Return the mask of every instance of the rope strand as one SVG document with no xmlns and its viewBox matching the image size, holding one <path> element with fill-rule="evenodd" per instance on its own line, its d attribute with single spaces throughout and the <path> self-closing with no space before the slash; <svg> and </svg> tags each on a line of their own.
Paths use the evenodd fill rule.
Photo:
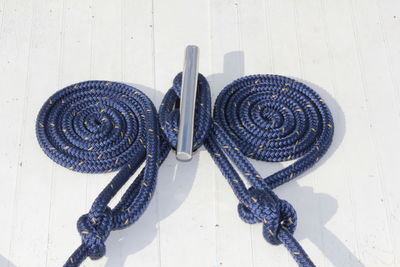
<svg viewBox="0 0 400 267">
<path fill-rule="evenodd" d="M 211 98 L 207 81 L 200 75 L 196 102 L 194 151 L 203 143 L 239 200 L 238 211 L 240 218 L 247 223 L 263 223 L 263 236 L 272 245 L 284 244 L 300 267 L 308 267 L 315 266 L 300 245 L 293 236 L 297 223 L 297 215 L 291 204 L 279 198 L 272 190 L 280 185 L 293 179 L 311 167 L 324 155 L 331 143 L 333 134 L 333 120 L 330 112 L 321 97 L 306 85 L 286 77 L 275 75 L 256 75 L 243 77 L 226 86 L 217 97 L 214 108 L 212 127 L 210 109 Z M 178 129 L 179 109 L 176 104 L 179 100 L 181 74 L 174 79 L 173 87 L 166 93 L 160 108 L 160 124 L 170 144 L 175 148 Z M 247 158 L 271 162 L 279 162 L 297 159 L 293 164 L 263 179 Z M 242 176 L 252 185 L 248 189 L 244 183 Z M 236 170 L 240 171 L 241 175 Z"/>
<path fill-rule="evenodd" d="M 212 157 L 228 181 L 239 200 L 238 211 L 240 218 L 247 223 L 263 223 L 263 236 L 270 244 L 277 245 L 283 243 L 300 266 L 308 267 L 314 265 L 300 245 L 293 236 L 297 223 L 297 216 L 293 207 L 286 201 L 279 198 L 272 190 L 278 186 L 293 179 L 311 167 L 324 155 L 331 143 L 333 132 L 333 120 L 329 110 L 321 98 L 310 88 L 304 84 L 283 76 L 273 75 L 254 75 L 241 78 L 226 86 L 218 96 L 214 108 L 214 124 L 210 135 L 205 144 Z M 271 162 L 279 162 L 297 159 L 294 163 L 284 169 L 264 178 L 254 169 L 248 158 Z M 247 189 L 233 166 L 234 164 L 252 186 Z"/>
<path fill-rule="evenodd" d="M 37 118 L 36 128 L 38 141 L 44 152 L 53 160 L 63 166 L 75 171 L 89 173 L 109 172 L 120 169 L 112 180 L 97 197 L 88 213 L 81 216 L 76 224 L 82 239 L 82 243 L 68 259 L 64 266 L 69 267 L 79 266 L 86 258 L 97 259 L 102 257 L 106 250 L 104 243 L 111 231 L 124 228 L 135 222 L 145 210 L 151 199 L 155 189 L 158 167 L 168 154 L 169 148 L 161 139 L 159 135 L 159 127 L 156 110 L 151 101 L 140 91 L 130 86 L 120 83 L 104 81 L 88 81 L 69 86 L 57 92 L 49 98 L 42 108 Z M 114 209 L 108 207 L 109 202 L 142 164 L 145 163 L 145 167 L 130 186 Z"/>
<path fill-rule="evenodd" d="M 295 178 L 311 167 L 324 155 L 331 143 L 333 134 L 333 121 L 330 111 L 318 94 L 304 84 L 283 76 L 271 75 L 254 75 L 241 78 L 226 86 L 218 96 L 211 117 L 211 97 L 209 85 L 205 77 L 199 74 L 196 102 L 193 151 L 204 145 L 228 182 L 239 201 L 238 214 L 245 223 L 263 223 L 263 237 L 273 245 L 284 244 L 298 265 L 304 267 L 315 266 L 300 245 L 293 236 L 297 223 L 297 215 L 292 205 L 275 194 L 273 189 Z M 37 137 L 42 148 L 49 157 L 61 165 L 75 171 L 93 173 L 120 170 L 95 200 L 89 212 L 78 219 L 77 227 L 82 239 L 82 243 L 63 266 L 72 267 L 79 266 L 86 258 L 97 259 L 104 255 L 106 249 L 104 243 L 111 231 L 124 228 L 135 222 L 142 215 L 152 197 L 155 188 L 158 169 L 171 149 L 176 149 L 179 121 L 179 103 L 182 75 L 180 72 L 174 79 L 172 88 L 164 96 L 158 116 L 151 101 L 139 90 L 124 84 L 104 81 L 90 81 L 72 85 L 55 93 L 42 107 L 37 120 Z M 263 179 L 250 162 L 248 158 L 270 162 L 297 160 L 289 166 Z M 145 166 L 113 209 L 108 206 L 109 202 L 133 174 L 144 162 Z M 248 189 L 242 178 L 243 176 L 251 185 Z"/>
</svg>

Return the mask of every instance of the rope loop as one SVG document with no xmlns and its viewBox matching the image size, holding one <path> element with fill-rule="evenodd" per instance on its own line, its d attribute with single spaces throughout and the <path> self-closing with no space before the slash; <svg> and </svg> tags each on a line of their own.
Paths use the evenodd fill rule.
<svg viewBox="0 0 400 267">
<path fill-rule="evenodd" d="M 283 243 L 300 266 L 305 267 L 315 266 L 300 245 L 293 236 L 297 223 L 297 215 L 292 205 L 278 197 L 272 190 L 280 185 L 293 179 L 312 167 L 326 152 L 331 143 L 333 134 L 333 118 L 323 99 L 307 85 L 287 77 L 275 75 L 254 75 L 241 78 L 226 86 L 218 95 L 211 118 L 211 97 L 209 85 L 205 77 L 199 73 L 196 102 L 193 151 L 204 145 L 227 180 L 239 200 L 238 211 L 240 218 L 247 223 L 263 223 L 263 236 L 270 243 L 275 245 Z M 104 243 L 112 230 L 125 228 L 136 221 L 146 209 L 154 193 L 158 169 L 172 148 L 176 148 L 179 129 L 179 109 L 182 76 L 180 72 L 174 79 L 172 88 L 164 96 L 158 115 L 152 103 L 141 91 L 127 85 L 104 81 L 89 81 L 72 85 L 55 93 L 44 105 L 38 115 L 36 131 L 39 143 L 46 154 L 57 163 L 72 170 L 91 173 L 120 170 L 95 200 L 89 213 L 80 217 L 77 226 L 83 242 L 63 266 L 78 267 L 86 257 L 97 259 L 103 256 L 106 250 Z M 296 160 L 282 170 L 263 178 L 253 166 L 249 159 L 276 162 Z M 111 210 L 108 206 L 109 202 L 145 161 L 145 166 L 121 198 L 120 202 Z M 243 181 L 243 177 L 248 181 L 249 186 Z"/>
<path fill-rule="evenodd" d="M 247 223 L 263 223 L 263 235 L 268 242 L 275 245 L 283 243 L 288 249 L 300 266 L 308 267 L 315 266 L 293 236 L 297 223 L 297 216 L 293 207 L 286 201 L 280 198 L 271 190 L 295 178 L 317 163 L 326 152 L 331 143 L 333 134 L 333 121 L 331 113 L 321 97 L 313 90 L 305 84 L 284 76 L 272 75 L 252 75 L 240 78 L 227 85 L 220 93 L 215 101 L 213 117 L 214 122 L 205 145 L 239 200 L 238 210 L 240 218 Z M 281 170 L 266 177 L 262 177 L 250 162 L 249 158 L 269 162 L 279 162 L 297 160 Z M 242 177 L 248 181 L 251 185 L 248 189 Z"/>
<path fill-rule="evenodd" d="M 140 91 L 126 84 L 106 81 L 87 81 L 71 85 L 58 91 L 47 100 L 38 114 L 36 125 L 37 138 L 42 149 L 53 161 L 71 170 L 88 173 L 99 173 L 119 170 L 110 183 L 106 186 L 93 203 L 89 213 L 81 216 L 77 223 L 77 227 L 82 239 L 82 243 L 69 258 L 64 266 L 69 267 L 79 266 L 87 256 L 96 260 L 106 253 L 105 241 L 112 230 L 125 228 L 135 222 L 143 213 L 147 207 L 154 193 L 159 166 L 165 158 L 169 150 L 159 134 L 159 126 L 156 109 L 150 99 Z M 118 204 L 112 210 L 108 205 L 111 200 L 144 162 L 145 166 L 121 198 Z"/>
<path fill-rule="evenodd" d="M 173 79 L 173 86 L 169 89 L 164 97 L 159 111 L 159 115 L 161 128 L 164 133 L 165 137 L 172 148 L 176 150 L 177 142 L 177 138 L 179 130 L 179 117 L 180 109 L 179 111 L 180 94 L 182 78 L 182 73 L 180 73 Z M 195 120 L 194 128 L 193 151 L 197 150 L 205 141 L 211 125 L 211 97 L 209 85 L 205 77 L 201 74 L 198 75 L 198 83 L 196 99 Z"/>
</svg>

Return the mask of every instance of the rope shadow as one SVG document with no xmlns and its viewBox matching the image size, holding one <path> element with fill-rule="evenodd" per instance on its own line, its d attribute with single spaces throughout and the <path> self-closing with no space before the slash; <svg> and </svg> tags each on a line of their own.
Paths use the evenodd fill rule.
<svg viewBox="0 0 400 267">
<path fill-rule="evenodd" d="M 314 192 L 313 188 L 308 186 L 301 186 L 297 181 L 325 163 L 336 151 L 340 146 L 344 138 L 346 129 L 345 116 L 340 106 L 332 96 L 325 90 L 321 87 L 313 83 L 292 76 L 292 78 L 305 84 L 314 89 L 324 99 L 332 113 L 335 125 L 335 133 L 330 147 L 327 152 L 315 166 L 305 172 L 293 181 L 277 188 L 276 192 L 295 206 L 299 216 L 298 230 L 296 231 L 296 235 L 300 240 L 307 239 L 314 243 L 329 261 L 335 266 L 346 266 L 350 260 L 351 266 L 364 266 L 360 261 L 349 249 L 346 245 L 325 226 L 336 213 L 338 209 L 338 204 L 336 199 L 327 194 L 319 193 Z M 251 160 L 256 169 L 261 170 L 267 166 L 268 173 L 262 173 L 263 178 L 269 175 L 284 168 L 284 164 L 268 163 Z M 309 207 L 314 207 L 317 202 L 319 207 L 323 207 L 323 213 L 316 214 L 316 210 L 309 209 Z M 319 223 L 315 223 L 315 218 L 317 214 Z M 301 198 L 301 205 L 296 205 L 299 201 Z"/>
<path fill-rule="evenodd" d="M 0 254 L 0 266 L 7 267 L 16 267 L 16 265 L 14 264 L 9 260 L 4 257 Z"/>
<path fill-rule="evenodd" d="M 346 128 L 346 124 L 345 115 L 340 106 L 334 98 L 326 90 L 319 86 L 311 82 L 294 77 L 291 77 L 294 79 L 305 84 L 311 88 L 315 89 L 316 92 L 322 97 L 329 108 L 331 110 L 334 121 L 335 130 L 333 138 L 332 143 L 325 155 L 321 159 L 315 166 L 319 166 L 332 156 L 339 147 L 343 140 L 345 135 Z M 304 173 L 307 174 L 307 172 Z M 312 168 L 313 169 L 316 167 Z"/>
<path fill-rule="evenodd" d="M 161 169 L 155 199 L 139 221 L 123 231 L 122 235 L 112 234 L 107 242 L 109 258 L 106 263 L 106 267 L 122 266 L 129 255 L 138 252 L 153 242 L 158 234 L 158 223 L 170 215 L 181 206 L 191 190 L 198 165 L 198 158 L 196 154 L 191 163 L 178 163 L 171 152 Z M 311 187 L 299 185 L 296 180 L 279 188 L 276 191 L 295 206 L 300 198 L 302 204 L 297 207 L 299 218 L 299 229 L 296 234 L 300 240 L 307 239 L 315 244 L 332 264 L 336 266 L 344 266 L 350 261 L 352 266 L 364 266 L 352 253 L 341 240 L 334 235 L 325 225 L 335 214 L 338 209 L 337 201 L 327 194 L 315 193 Z M 223 73 L 206 76 L 212 88 L 218 88 L 211 91 L 214 100 L 220 90 L 235 79 L 244 75 L 244 55 L 242 51 L 234 51 L 224 55 L 224 64 Z M 316 167 L 325 162 L 339 147 L 344 137 L 345 131 L 345 116 L 337 102 L 323 89 L 307 81 L 296 79 L 315 89 L 325 99 L 333 114 L 335 121 L 335 133 L 332 145 Z M 256 169 L 265 177 L 283 168 L 283 164 L 270 163 L 251 160 Z M 315 224 L 315 212 L 306 208 L 316 204 L 324 207 L 324 213 L 319 215 L 319 223 Z M 160 93 L 150 88 L 139 85 L 132 85 L 151 96 L 162 97 Z M 310 170 L 301 175 L 307 175 Z"/>
<path fill-rule="evenodd" d="M 170 215 L 182 205 L 192 188 L 196 172 L 198 167 L 199 157 L 196 151 L 192 160 L 184 163 L 177 161 L 175 157 L 175 153 L 172 149 L 167 158 L 161 166 L 159 170 L 158 182 L 153 200 L 141 218 L 135 223 L 129 227 L 120 231 L 112 233 L 106 242 L 107 248 L 107 258 L 105 266 L 109 267 L 124 266 L 128 256 L 136 253 L 151 244 L 158 235 L 159 223 Z M 143 92 L 151 98 L 162 99 L 163 95 L 160 92 L 145 86 L 136 84 L 129 84 Z"/>
<path fill-rule="evenodd" d="M 156 188 L 155 198 L 150 204 L 147 210 L 137 222 L 126 229 L 122 230 L 121 234 L 112 233 L 106 242 L 108 250 L 106 256 L 108 256 L 105 266 L 110 267 L 123 266 L 128 256 L 141 250 L 153 242 L 158 233 L 158 226 L 159 222 L 166 218 L 179 208 L 187 197 L 192 187 L 198 166 L 199 156 L 195 155 L 190 163 L 182 163 L 176 160 L 174 155 L 171 152 L 160 168 L 159 173 L 158 184 Z M 236 68 L 235 66 L 243 66 L 243 52 L 239 51 L 235 51 L 224 55 L 224 69 L 223 73 L 208 76 L 207 79 L 210 83 L 211 88 L 221 88 L 229 82 L 244 75 L 244 70 Z M 129 83 L 128 84 L 144 92 L 147 96 L 162 99 L 162 94 L 158 91 L 142 85 Z M 214 100 L 218 92 L 211 90 L 212 97 Z M 113 255 L 119 255 L 119 257 L 111 256 Z M 205 150 L 200 148 L 199 151 Z"/>
<path fill-rule="evenodd" d="M 331 111 L 334 118 L 335 126 L 335 132 L 332 143 L 326 154 L 322 158 L 315 166 L 290 183 L 281 186 L 276 191 L 295 206 L 300 206 L 296 208 L 299 216 L 298 236 L 300 240 L 307 239 L 314 243 L 331 263 L 336 266 L 344 266 L 350 262 L 352 266 L 364 266 L 359 260 L 346 246 L 341 240 L 337 237 L 325 226 L 330 219 L 334 216 L 338 209 L 338 204 L 336 199 L 327 194 L 315 193 L 311 187 L 299 185 L 296 180 L 314 170 L 321 165 L 332 156 L 339 147 L 344 138 L 346 129 L 345 116 L 340 106 L 328 92 L 319 86 L 307 81 L 293 77 L 292 78 L 303 83 L 316 90 L 319 95 L 325 100 Z M 244 53 L 241 51 L 233 51 L 224 55 L 224 73 L 211 75 L 207 77 L 212 87 L 220 89 L 212 91 L 213 100 L 225 86 L 234 80 L 244 75 Z M 254 160 L 250 160 L 255 168 L 259 171 L 262 176 L 266 177 L 284 168 L 284 164 L 280 163 L 265 162 Z M 315 203 L 324 208 L 324 212 L 319 215 L 319 223 L 315 224 L 315 210 L 311 210 L 306 207 L 315 206 Z M 301 199 L 301 205 L 296 205 L 299 199 Z"/>
<path fill-rule="evenodd" d="M 336 199 L 327 194 L 315 192 L 313 188 L 309 186 L 301 186 L 295 181 L 288 184 L 283 188 L 277 189 L 278 194 L 288 201 L 293 204 L 298 214 L 298 228 L 294 235 L 300 240 L 308 239 L 315 245 L 334 266 L 364 266 L 348 247 L 332 232 L 325 226 L 336 213 L 338 209 L 338 204 Z"/>
<path fill-rule="evenodd" d="M 318 193 L 314 192 L 312 187 L 305 186 L 301 186 L 296 182 L 284 185 L 284 194 L 288 200 L 295 204 L 297 199 L 301 199 L 302 205 L 296 208 L 301 216 L 299 221 L 302 230 L 298 231 L 300 240 L 304 239 L 308 239 L 315 244 L 330 262 L 335 266 L 344 266 L 348 265 L 361 267 L 364 266 L 360 261 L 340 239 L 325 226 L 338 210 L 338 204 L 336 199 L 327 194 Z M 303 173 L 300 177 L 307 175 L 315 169 L 324 164 L 338 149 L 344 138 L 346 130 L 346 123 L 345 114 L 335 99 L 323 88 L 311 82 L 294 77 L 293 78 L 315 89 L 319 95 L 323 98 L 331 111 L 334 119 L 335 131 L 331 145 L 324 157 L 312 168 Z M 306 208 L 315 205 L 317 202 L 319 207 L 323 207 L 323 212 L 318 215 L 318 219 L 322 223 L 315 225 L 315 212 Z"/>
</svg>

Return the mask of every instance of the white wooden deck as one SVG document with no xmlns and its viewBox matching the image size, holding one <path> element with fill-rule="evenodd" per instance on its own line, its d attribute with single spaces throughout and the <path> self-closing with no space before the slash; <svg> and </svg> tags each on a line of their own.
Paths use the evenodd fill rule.
<svg viewBox="0 0 400 267">
<path fill-rule="evenodd" d="M 312 85 L 326 100 L 335 118 L 336 133 L 332 147 L 323 161 L 311 171 L 277 190 L 279 196 L 290 201 L 297 210 L 299 218 L 296 236 L 318 266 L 400 266 L 400 157 L 400 0 L 197 0 L 189 1 L 167 0 L 0 0 L 0 179 L 0 267 L 60 267 L 81 241 L 75 226 L 78 217 L 87 211 L 91 203 L 113 174 L 95 175 L 78 174 L 56 165 L 41 152 L 35 136 L 35 118 L 43 102 L 55 91 L 74 82 L 92 79 L 115 80 L 133 84 L 146 93 L 158 105 L 176 73 L 182 70 L 184 46 L 195 43 L 201 49 L 200 70 L 210 81 L 214 98 L 227 82 L 244 75 L 259 73 L 274 73 L 290 76 Z M 236 210 L 237 202 L 230 189 L 206 151 L 202 149 L 190 163 L 179 164 L 172 153 L 160 171 L 158 188 L 151 205 L 139 222 L 124 231 L 112 232 L 108 240 L 106 257 L 97 261 L 86 260 L 84 266 L 206 267 L 231 267 L 296 266 L 284 246 L 274 247 L 262 240 L 261 225 L 247 225 L 238 218 Z M 282 164 L 256 163 L 257 169 L 266 175 L 282 168 Z"/>
</svg>

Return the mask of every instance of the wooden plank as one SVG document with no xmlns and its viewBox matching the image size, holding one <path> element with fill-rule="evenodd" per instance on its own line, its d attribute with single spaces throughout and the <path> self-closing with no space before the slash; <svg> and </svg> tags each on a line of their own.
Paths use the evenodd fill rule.
<svg viewBox="0 0 400 267">
<path fill-rule="evenodd" d="M 152 2 L 147 0 L 133 1 L 122 0 L 121 5 L 121 15 L 120 20 L 121 26 L 121 49 L 121 80 L 143 91 L 149 98 L 153 100 L 161 94 L 154 89 L 154 62 L 153 53 L 154 53 Z M 135 224 L 124 230 L 113 232 L 107 243 L 108 249 L 106 266 L 159 266 L 160 262 L 159 257 L 158 211 L 157 192 L 156 192 L 149 206 L 143 215 Z M 120 191 L 124 192 L 130 182 Z M 118 200 L 121 195 L 120 193 L 115 200 Z"/>
<path fill-rule="evenodd" d="M 21 168 L 24 163 L 22 159 L 23 150 L 22 141 L 26 128 L 26 117 L 27 97 L 29 89 L 28 83 L 29 71 L 27 64 L 29 60 L 31 32 L 31 27 L 23 27 L 21 26 L 31 24 L 33 17 L 32 5 L 27 5 L 23 8 L 20 8 L 20 1 L 14 1 L 12 2 L 0 1 L 0 60 L 2 63 L 0 67 L 0 86 L 2 89 L 0 91 L 0 117 L 3 127 L 0 142 L 2 149 L 0 156 L 2 178 L 0 182 L 0 209 L 2 214 L 0 222 L 0 226 L 3 232 L 0 244 L 0 266 L 15 266 L 11 257 L 13 253 L 15 230 L 15 221 L 17 216 L 16 207 L 19 200 L 16 194 L 18 192 L 21 179 Z M 15 29 L 21 28 L 18 32 Z"/>
<path fill-rule="evenodd" d="M 317 266 L 357 266 L 357 258 L 353 255 L 353 251 L 348 248 L 349 244 L 342 242 L 349 236 L 354 236 L 353 229 L 343 229 L 340 236 L 347 236 L 343 239 L 338 238 L 330 229 L 336 227 L 336 217 L 341 218 L 340 223 L 345 218 L 351 217 L 352 209 L 350 196 L 346 180 L 347 176 L 343 169 L 332 167 L 336 164 L 342 164 L 341 160 L 343 151 L 339 148 L 346 130 L 341 106 L 335 101 L 338 82 L 336 74 L 336 64 L 342 65 L 342 58 L 337 59 L 334 55 L 340 39 L 334 39 L 335 42 L 331 43 L 329 27 L 332 23 L 337 23 L 342 31 L 342 20 L 338 24 L 333 15 L 329 17 L 324 14 L 328 11 L 338 16 L 345 16 L 337 12 L 343 12 L 341 8 L 326 6 L 325 1 L 307 1 L 305 6 L 295 2 L 296 16 L 299 68 L 299 78 L 316 90 L 326 101 L 332 112 L 335 122 L 335 136 L 331 147 L 323 161 L 299 179 L 298 196 L 290 194 L 295 202 L 302 198 L 297 209 L 299 216 L 299 228 L 296 233 L 300 240 L 304 240 L 305 246 L 309 254 Z M 348 50 L 348 44 L 344 44 L 343 48 Z M 340 200 L 339 204 L 336 199 Z"/>
<path fill-rule="evenodd" d="M 365 100 L 365 112 L 369 122 L 370 144 L 374 158 L 372 162 L 376 172 L 370 174 L 370 179 L 376 183 L 371 189 L 371 195 L 363 188 L 360 198 L 370 195 L 367 200 L 360 201 L 363 207 L 368 206 L 368 210 L 364 208 L 361 213 L 366 221 L 360 225 L 361 238 L 364 253 L 362 258 L 371 265 L 381 265 L 395 266 L 397 260 L 394 255 L 394 241 L 391 229 L 397 228 L 392 224 L 399 225 L 392 217 L 392 197 L 395 193 L 391 189 L 398 187 L 399 182 L 393 174 L 398 171 L 398 165 L 394 163 L 392 159 L 400 145 L 395 133 L 399 128 L 398 115 L 399 109 L 398 104 L 399 98 L 394 95 L 394 81 L 391 76 L 388 64 L 387 50 L 380 26 L 381 22 L 375 1 L 352 1 L 352 16 L 354 31 L 354 38 L 362 88 Z M 376 198 L 370 197 L 374 190 Z M 391 166 L 389 171 L 384 171 L 387 166 Z M 374 210 L 372 218 L 369 209 Z M 390 132 L 386 130 L 389 126 Z M 382 139 L 382 134 L 386 135 Z"/>
<path fill-rule="evenodd" d="M 204 168 L 204 166 L 213 166 L 211 159 L 203 149 L 194 155 L 193 161 L 186 163 L 178 163 L 174 154 L 170 153 L 169 157 L 160 170 L 158 189 L 158 208 L 160 224 L 160 265 L 167 267 L 188 265 L 193 266 L 216 266 L 215 259 L 215 217 L 213 193 L 214 192 L 213 167 Z M 187 45 L 196 45 L 200 47 L 199 71 L 205 75 L 209 74 L 209 59 L 210 55 L 209 40 L 208 1 L 180 1 L 170 2 L 156 0 L 154 4 L 155 73 L 156 90 L 164 93 L 171 87 L 172 81 L 176 74 L 182 71 L 183 65 L 184 50 Z"/>
<path fill-rule="evenodd" d="M 87 175 L 68 170 L 58 165 L 54 166 L 51 188 L 49 227 L 47 251 L 47 259 L 46 266 L 62 266 L 75 249 L 77 248 L 81 241 L 79 234 L 76 229 L 76 222 L 81 215 L 87 212 L 87 198 L 86 194 L 87 190 Z M 61 25 L 59 30 L 59 65 L 56 76 L 58 79 L 57 85 L 52 88 L 47 88 L 53 93 L 58 90 L 73 83 L 90 79 L 91 55 L 91 30 L 93 21 L 92 14 L 92 8 L 89 1 L 64 1 L 57 11 L 61 19 Z"/>
<path fill-rule="evenodd" d="M 20 153 L 19 160 L 22 164 L 17 172 L 16 178 L 16 187 L 13 193 L 15 198 L 13 219 L 12 239 L 10 245 L 9 261 L 18 266 L 46 266 L 50 201 L 53 170 L 53 163 L 45 157 L 36 140 L 35 127 L 37 112 L 42 104 L 58 84 L 60 29 L 61 25 L 60 14 L 61 1 L 42 2 L 30 5 L 21 1 L 7 2 L 14 14 L 10 14 L 14 25 L 6 30 L 14 36 L 8 40 L 14 42 L 10 48 L 10 53 L 20 53 L 25 59 L 19 67 L 20 71 L 14 72 L 21 77 L 8 76 L 15 81 L 21 81 L 25 83 L 17 86 L 14 90 L 21 92 L 25 91 L 24 106 L 20 113 L 23 118 L 21 129 L 19 133 Z M 28 50 L 21 50 L 25 45 Z M 39 4 L 45 8 L 38 8 Z M 26 69 L 26 73 L 19 72 Z"/>
<path fill-rule="evenodd" d="M 392 247 L 392 263 L 394 267 L 400 264 L 400 240 L 396 237 L 400 237 L 400 221 L 395 217 L 400 211 L 398 203 L 398 195 L 395 189 L 399 184 L 398 177 L 394 174 L 399 171 L 399 167 L 395 159 L 397 155 L 397 150 L 400 146 L 395 134 L 391 137 L 385 138 L 380 137 L 388 134 L 385 128 L 389 127 L 390 131 L 394 134 L 399 128 L 399 117 L 394 114 L 399 114 L 400 90 L 400 78 L 398 74 L 400 67 L 400 36 L 399 32 L 400 28 L 399 20 L 400 2 L 396 1 L 376 1 L 377 8 L 375 9 L 374 19 L 377 23 L 374 27 L 374 32 L 381 38 L 380 55 L 383 59 L 377 67 L 370 61 L 370 66 L 369 73 L 377 72 L 384 69 L 386 87 L 383 94 L 373 86 L 368 86 L 366 93 L 371 100 L 371 107 L 375 105 L 379 107 L 377 111 L 382 112 L 386 118 L 382 121 L 375 110 L 371 108 L 371 114 L 374 110 L 373 123 L 374 124 L 373 131 L 377 148 L 378 160 L 383 178 L 381 182 L 384 195 L 384 203 L 386 210 L 386 218 L 388 221 L 389 237 Z M 373 51 L 370 46 L 367 55 Z M 375 98 L 377 94 L 381 94 L 379 98 Z M 384 110 L 380 110 L 383 105 Z M 366 72 L 365 75 L 371 75 Z M 374 82 L 380 83 L 379 80 Z M 381 97 L 385 94 L 385 98 Z"/>
<path fill-rule="evenodd" d="M 144 91 L 158 107 L 175 74 L 182 70 L 184 47 L 190 43 L 200 46 L 200 70 L 211 83 L 213 102 L 221 89 L 231 81 L 246 74 L 275 73 L 293 77 L 310 85 L 323 97 L 331 109 L 335 120 L 336 130 L 333 144 L 326 157 L 314 168 L 296 180 L 277 189 L 276 194 L 292 203 L 298 214 L 298 228 L 295 235 L 318 266 L 398 266 L 400 252 L 399 187 L 397 155 L 400 145 L 397 135 L 400 129 L 400 76 L 396 74 L 400 69 L 400 1 L 361 0 L 279 1 L 274 0 L 170 1 L 122 0 L 110 2 L 97 0 L 71 1 L 56 0 L 14 1 L 0 0 L 0 114 L 3 130 L 0 134 L 1 154 L 0 204 L 2 236 L 0 240 L 0 266 L 60 266 L 81 242 L 75 226 L 78 217 L 88 211 L 94 199 L 114 174 L 93 175 L 79 174 L 58 166 L 44 155 L 37 143 L 35 133 L 35 120 L 42 103 L 55 91 L 74 82 L 92 79 L 124 81 Z M 191 163 L 177 163 L 173 152 L 161 168 L 157 190 L 151 205 L 139 221 L 127 229 L 111 233 L 107 244 L 107 255 L 99 261 L 86 260 L 83 266 L 250 266 L 296 266 L 285 248 L 266 243 L 261 234 L 261 224 L 248 226 L 237 215 L 237 199 L 205 150 L 201 148 Z M 253 161 L 256 169 L 266 176 L 284 167 L 289 163 L 269 163 Z M 111 203 L 118 201 L 121 191 Z"/>
<path fill-rule="evenodd" d="M 210 38 L 211 54 L 210 63 L 211 75 L 207 77 L 210 83 L 212 90 L 213 102 L 224 86 L 236 79 L 244 75 L 245 69 L 245 58 L 243 52 L 243 46 L 242 42 L 239 7 L 236 1 L 210 1 Z M 216 190 L 215 194 L 216 222 L 218 226 L 216 232 L 217 266 L 253 266 L 251 226 L 241 221 L 238 216 L 237 209 L 238 202 L 227 182 L 218 169 L 216 169 L 214 177 Z"/>
</svg>

